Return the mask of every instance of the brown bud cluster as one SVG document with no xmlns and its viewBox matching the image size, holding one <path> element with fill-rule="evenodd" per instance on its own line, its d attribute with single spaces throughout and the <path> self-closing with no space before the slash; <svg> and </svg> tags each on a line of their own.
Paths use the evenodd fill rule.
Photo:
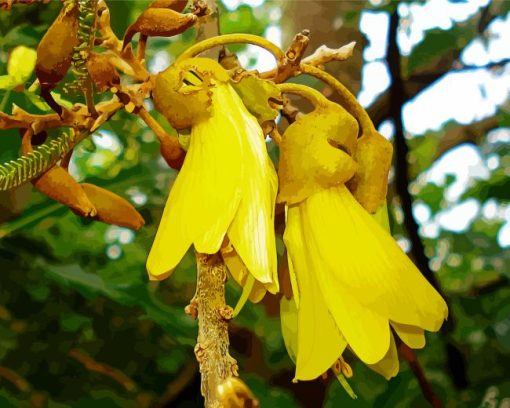
<svg viewBox="0 0 510 408">
<path fill-rule="evenodd" d="M 109 61 L 109 58 L 105 55 L 92 52 L 89 56 L 87 62 L 87 70 L 94 84 L 97 91 L 103 92 L 120 84 L 120 77 L 118 73 Z"/>
</svg>

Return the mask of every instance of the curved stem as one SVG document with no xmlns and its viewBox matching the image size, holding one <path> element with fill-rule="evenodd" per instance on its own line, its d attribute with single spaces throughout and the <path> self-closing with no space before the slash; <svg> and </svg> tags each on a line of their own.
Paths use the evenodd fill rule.
<svg viewBox="0 0 510 408">
<path fill-rule="evenodd" d="M 176 62 L 199 55 L 201 53 L 211 48 L 224 45 L 237 43 L 248 44 L 253 44 L 265 49 L 271 53 L 276 58 L 278 65 L 284 64 L 283 63 L 285 56 L 284 52 L 277 46 L 264 38 L 255 35 L 247 34 L 228 34 L 210 38 L 193 45 L 177 58 Z"/>
<path fill-rule="evenodd" d="M 301 73 L 314 76 L 333 88 L 340 96 L 342 100 L 342 104 L 347 110 L 353 116 L 359 121 L 362 133 L 366 134 L 375 132 L 375 128 L 368 114 L 355 98 L 355 97 L 343 84 L 330 74 L 314 66 L 306 64 L 301 64 L 300 69 Z"/>
<path fill-rule="evenodd" d="M 288 93 L 298 95 L 306 99 L 311 102 L 314 107 L 319 106 L 325 106 L 328 102 L 324 95 L 318 91 L 310 87 L 304 85 L 293 83 L 284 83 L 282 84 L 277 84 L 277 86 L 282 93 Z"/>
</svg>

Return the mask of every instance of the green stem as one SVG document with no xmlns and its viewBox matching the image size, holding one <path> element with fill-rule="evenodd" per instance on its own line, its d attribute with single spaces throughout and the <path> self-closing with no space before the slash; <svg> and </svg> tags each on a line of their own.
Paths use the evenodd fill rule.
<svg viewBox="0 0 510 408">
<path fill-rule="evenodd" d="M 0 103 L 0 112 L 4 112 L 7 102 L 10 96 L 11 91 L 9 90 L 7 90 L 4 95 Z"/>
</svg>

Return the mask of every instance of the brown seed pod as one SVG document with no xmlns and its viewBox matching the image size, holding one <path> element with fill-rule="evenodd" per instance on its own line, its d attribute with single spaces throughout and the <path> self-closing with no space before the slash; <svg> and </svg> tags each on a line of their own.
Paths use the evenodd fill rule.
<svg viewBox="0 0 510 408">
<path fill-rule="evenodd" d="M 60 13 L 43 37 L 37 48 L 37 58 L 35 71 L 42 88 L 53 89 L 56 85 L 66 74 L 71 64 L 73 51 L 74 47 L 78 45 L 78 33 L 79 11 L 77 4 L 64 5 Z"/>
<path fill-rule="evenodd" d="M 82 183 L 81 186 L 97 210 L 97 214 L 94 219 L 105 223 L 130 228 L 137 230 L 141 228 L 145 222 L 143 218 L 133 206 L 128 201 L 114 193 L 89 183 Z"/>
<path fill-rule="evenodd" d="M 161 8 L 149 8 L 143 12 L 133 24 L 129 26 L 125 34 L 123 44 L 123 49 L 129 44 L 136 33 L 147 36 L 159 36 L 170 37 L 183 32 L 197 21 L 198 17 L 192 13 L 182 14 L 171 9 Z"/>
<path fill-rule="evenodd" d="M 93 52 L 89 56 L 87 63 L 87 70 L 95 86 L 97 91 L 102 92 L 120 84 L 120 77 L 115 68 L 111 65 L 107 56 Z"/>
<path fill-rule="evenodd" d="M 186 6 L 188 2 L 188 0 L 154 0 L 149 6 L 149 8 L 164 8 L 173 10 L 177 12 L 182 12 Z"/>
<path fill-rule="evenodd" d="M 359 164 L 359 168 L 354 176 L 346 185 L 357 200 L 368 212 L 375 213 L 378 208 L 385 200 L 387 191 L 388 174 L 391 164 L 393 147 L 390 142 L 377 132 L 366 134 L 359 138 L 357 148 L 353 158 Z"/>
<path fill-rule="evenodd" d="M 55 165 L 38 178 L 31 181 L 35 188 L 50 198 L 70 208 L 79 215 L 86 217 L 94 217 L 96 214 L 96 209 L 78 182 L 66 171 L 58 165 Z"/>
</svg>

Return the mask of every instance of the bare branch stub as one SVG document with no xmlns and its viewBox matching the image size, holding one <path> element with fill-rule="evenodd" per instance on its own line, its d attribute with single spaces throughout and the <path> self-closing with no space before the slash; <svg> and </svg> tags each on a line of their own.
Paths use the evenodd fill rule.
<svg viewBox="0 0 510 408">
<path fill-rule="evenodd" d="M 284 63 L 278 67 L 274 79 L 277 84 L 285 81 L 296 74 L 298 70 L 303 56 L 309 43 L 310 37 L 309 39 L 310 31 L 308 30 L 303 30 L 303 31 L 295 35 L 291 44 L 285 52 L 285 56 Z"/>
<path fill-rule="evenodd" d="M 356 43 L 354 41 L 335 49 L 330 48 L 325 45 L 320 46 L 314 53 L 307 57 L 302 60 L 302 64 L 303 63 L 323 68 L 323 66 L 327 63 L 331 61 L 344 61 L 351 57 Z"/>
</svg>

